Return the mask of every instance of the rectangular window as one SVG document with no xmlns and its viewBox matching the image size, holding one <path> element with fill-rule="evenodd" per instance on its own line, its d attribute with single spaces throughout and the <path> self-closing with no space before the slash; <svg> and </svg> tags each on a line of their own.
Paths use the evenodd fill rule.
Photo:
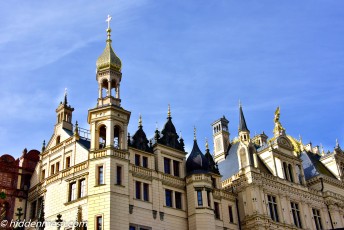
<svg viewBox="0 0 344 230">
<path fill-rule="evenodd" d="M 315 222 L 316 230 L 323 230 L 322 223 L 321 224 L 321 219 L 320 210 L 316 209 L 312 209 L 314 222 Z"/>
<path fill-rule="evenodd" d="M 140 155 L 136 154 L 135 155 L 135 164 L 136 166 L 140 166 Z"/>
<path fill-rule="evenodd" d="M 32 219 L 34 219 L 36 216 L 36 206 L 37 202 L 35 201 L 34 200 L 31 204 L 30 217 Z"/>
<path fill-rule="evenodd" d="M 66 157 L 66 168 L 69 168 L 70 166 L 70 157 Z"/>
<path fill-rule="evenodd" d="M 273 221 L 279 222 L 279 220 L 277 208 L 276 197 L 274 196 L 268 195 L 268 203 L 270 216 Z"/>
<path fill-rule="evenodd" d="M 295 226 L 299 227 L 297 228 L 302 228 L 302 226 L 300 214 L 299 205 L 297 203 L 291 202 L 291 206 L 293 218 Z"/>
<path fill-rule="evenodd" d="M 44 180 L 45 178 L 45 170 L 42 170 L 41 176 L 41 180 Z"/>
<path fill-rule="evenodd" d="M 59 172 L 60 162 L 57 162 L 56 165 L 56 172 Z"/>
<path fill-rule="evenodd" d="M 216 219 L 220 219 L 220 212 L 219 203 L 218 202 L 214 202 L 214 211 L 215 217 Z"/>
<path fill-rule="evenodd" d="M 212 208 L 211 207 L 211 192 L 209 191 L 207 191 L 207 199 L 208 207 Z"/>
<path fill-rule="evenodd" d="M 229 206 L 229 221 L 230 223 L 234 223 L 233 214 L 233 210 L 232 206 Z"/>
<path fill-rule="evenodd" d="M 102 216 L 98 216 L 97 218 L 96 216 L 96 230 L 102 230 Z"/>
<path fill-rule="evenodd" d="M 216 178 L 212 177 L 211 178 L 213 187 L 216 188 Z"/>
<path fill-rule="evenodd" d="M 136 199 L 141 199 L 141 182 L 137 181 L 136 181 L 135 185 L 136 193 Z"/>
<path fill-rule="evenodd" d="M 104 175 L 103 166 L 99 166 L 98 169 L 98 185 L 100 185 L 104 184 Z"/>
<path fill-rule="evenodd" d="M 86 183 L 85 179 L 83 179 L 79 181 L 79 189 L 80 187 L 79 194 L 79 198 L 84 197 L 86 194 Z"/>
<path fill-rule="evenodd" d="M 166 206 L 171 207 L 173 206 L 172 201 L 172 191 L 167 189 L 165 189 L 165 194 Z"/>
<path fill-rule="evenodd" d="M 202 193 L 202 191 L 201 190 L 197 190 L 197 199 L 198 205 L 199 207 L 203 206 Z"/>
<path fill-rule="evenodd" d="M 175 192 L 175 204 L 177 209 L 182 209 L 182 194 L 179 192 Z"/>
<path fill-rule="evenodd" d="M 122 168 L 121 166 L 117 166 L 116 173 L 116 183 L 117 185 L 121 185 L 122 183 Z"/>
<path fill-rule="evenodd" d="M 164 172 L 167 174 L 171 174 L 171 168 L 170 164 L 171 160 L 168 158 L 164 158 Z"/>
<path fill-rule="evenodd" d="M 143 185 L 143 197 L 144 201 L 149 201 L 149 185 L 145 183 Z"/>
<path fill-rule="evenodd" d="M 180 162 L 178 161 L 173 160 L 173 166 L 174 176 L 175 176 L 179 177 L 180 175 L 180 169 L 179 165 L 180 167 Z"/>
<path fill-rule="evenodd" d="M 51 165 L 51 170 L 50 175 L 53 175 L 55 172 L 54 173 L 55 165 Z"/>
<path fill-rule="evenodd" d="M 142 167 L 147 168 L 148 168 L 148 157 L 143 156 L 142 159 Z"/>
<path fill-rule="evenodd" d="M 76 183 L 74 182 L 75 183 L 71 183 L 70 186 L 69 197 L 69 201 L 72 201 L 76 199 Z"/>
</svg>

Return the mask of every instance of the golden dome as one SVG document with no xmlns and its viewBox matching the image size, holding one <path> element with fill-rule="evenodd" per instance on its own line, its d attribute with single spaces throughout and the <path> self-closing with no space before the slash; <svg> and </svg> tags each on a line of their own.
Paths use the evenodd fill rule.
<svg viewBox="0 0 344 230">
<path fill-rule="evenodd" d="M 110 38 L 111 34 L 111 30 L 109 27 L 107 30 L 107 35 L 106 46 L 103 52 L 99 57 L 96 62 L 97 70 L 100 70 L 106 68 L 113 68 L 118 71 L 121 71 L 121 65 L 122 67 L 121 61 L 117 55 L 115 53 L 112 48 L 111 44 L 112 40 Z"/>
</svg>

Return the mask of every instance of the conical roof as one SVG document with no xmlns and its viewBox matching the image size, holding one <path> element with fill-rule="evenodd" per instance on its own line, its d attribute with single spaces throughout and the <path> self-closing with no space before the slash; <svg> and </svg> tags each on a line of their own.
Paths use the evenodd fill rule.
<svg viewBox="0 0 344 230">
<path fill-rule="evenodd" d="M 239 131 L 246 131 L 250 132 L 249 131 L 247 127 L 244 115 L 241 104 L 239 107 Z"/>
<path fill-rule="evenodd" d="M 209 171 L 209 162 L 208 160 L 198 147 L 197 140 L 195 139 L 194 141 L 193 148 L 186 162 L 186 170 L 188 175 L 196 173 L 208 173 Z"/>
</svg>

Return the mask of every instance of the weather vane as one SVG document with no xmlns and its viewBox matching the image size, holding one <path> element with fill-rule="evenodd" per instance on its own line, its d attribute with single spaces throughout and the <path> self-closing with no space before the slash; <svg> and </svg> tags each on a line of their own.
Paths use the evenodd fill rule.
<svg viewBox="0 0 344 230">
<path fill-rule="evenodd" d="M 110 22 L 112 19 L 113 18 L 109 15 L 108 14 L 106 21 L 108 24 L 108 29 L 110 29 Z"/>
</svg>

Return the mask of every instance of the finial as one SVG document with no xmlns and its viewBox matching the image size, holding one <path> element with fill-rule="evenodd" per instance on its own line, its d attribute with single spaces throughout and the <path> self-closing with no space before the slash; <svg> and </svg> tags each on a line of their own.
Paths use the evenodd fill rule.
<svg viewBox="0 0 344 230">
<path fill-rule="evenodd" d="M 339 143 L 337 138 L 336 141 L 336 148 L 340 148 Z"/>
<path fill-rule="evenodd" d="M 111 42 L 110 36 L 111 38 L 111 33 L 110 22 L 112 18 L 110 15 L 108 15 L 106 21 L 108 23 L 107 34 L 107 41 L 110 41 Z"/>
<path fill-rule="evenodd" d="M 168 118 L 172 117 L 171 116 L 171 113 L 170 104 L 168 104 Z"/>
<path fill-rule="evenodd" d="M 75 124 L 74 134 L 75 136 L 79 136 L 79 132 L 78 123 L 77 120 Z"/>
<path fill-rule="evenodd" d="M 44 152 L 46 147 L 45 146 L 45 140 L 43 140 L 42 149 L 42 154 Z"/>
<path fill-rule="evenodd" d="M 137 127 L 141 128 L 142 126 L 142 117 L 140 113 L 139 118 L 139 126 Z"/>
<path fill-rule="evenodd" d="M 209 150 L 208 140 L 209 139 L 205 138 L 205 142 L 207 142 L 205 144 L 206 150 Z"/>
<path fill-rule="evenodd" d="M 108 14 L 106 21 L 108 24 L 108 28 L 106 29 L 110 29 L 110 22 L 112 19 L 113 18 L 109 15 Z"/>
<path fill-rule="evenodd" d="M 194 140 L 196 141 L 197 140 L 196 135 L 196 127 L 194 125 Z"/>
<path fill-rule="evenodd" d="M 324 156 L 325 154 L 324 149 L 322 144 L 320 142 L 321 155 Z"/>
<path fill-rule="evenodd" d="M 302 138 L 300 133 L 299 136 L 299 142 L 302 143 Z"/>
<path fill-rule="evenodd" d="M 239 98 L 239 108 L 242 107 L 241 100 Z"/>
<path fill-rule="evenodd" d="M 65 88 L 64 95 L 64 104 L 67 105 L 67 88 Z"/>
<path fill-rule="evenodd" d="M 182 138 L 183 140 L 182 136 L 182 132 L 180 130 L 180 136 L 179 134 L 181 140 Z"/>
<path fill-rule="evenodd" d="M 156 130 L 158 130 L 158 122 L 156 122 Z"/>
</svg>

